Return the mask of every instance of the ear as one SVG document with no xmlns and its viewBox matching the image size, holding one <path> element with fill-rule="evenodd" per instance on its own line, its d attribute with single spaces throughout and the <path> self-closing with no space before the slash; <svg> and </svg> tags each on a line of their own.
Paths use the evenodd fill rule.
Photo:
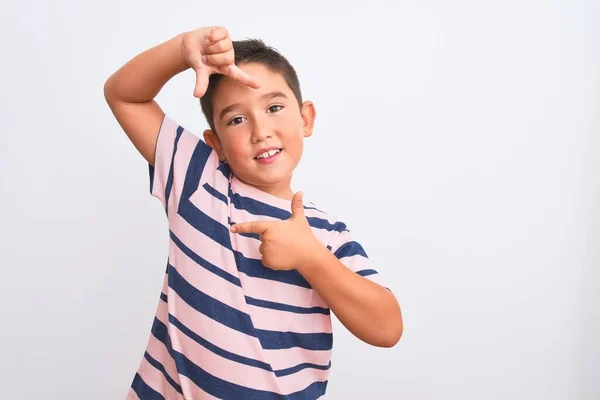
<svg viewBox="0 0 600 400">
<path fill-rule="evenodd" d="M 304 137 L 308 137 L 312 136 L 313 132 L 314 123 L 316 116 L 316 110 L 314 104 L 310 101 L 304 101 L 301 108 L 301 113 L 303 121 L 303 131 Z"/>
<path fill-rule="evenodd" d="M 225 161 L 225 156 L 221 145 L 220 140 L 216 134 L 212 130 L 208 129 L 206 130 L 205 130 L 203 134 L 205 142 L 212 148 L 216 151 L 219 156 L 219 160 L 221 161 Z"/>
</svg>

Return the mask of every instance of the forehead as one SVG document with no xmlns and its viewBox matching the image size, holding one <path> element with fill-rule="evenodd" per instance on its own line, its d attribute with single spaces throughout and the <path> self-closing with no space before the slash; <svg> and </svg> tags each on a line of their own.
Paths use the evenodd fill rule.
<svg viewBox="0 0 600 400">
<path fill-rule="evenodd" d="M 249 63 L 239 66 L 242 70 L 256 79 L 261 87 L 257 89 L 251 88 L 233 79 L 228 76 L 224 76 L 220 81 L 213 96 L 213 109 L 216 116 L 224 108 L 233 103 L 244 104 L 251 104 L 260 100 L 263 95 L 277 91 L 282 92 L 292 99 L 294 95 L 282 75 L 272 71 L 264 65 L 257 63 Z"/>
</svg>

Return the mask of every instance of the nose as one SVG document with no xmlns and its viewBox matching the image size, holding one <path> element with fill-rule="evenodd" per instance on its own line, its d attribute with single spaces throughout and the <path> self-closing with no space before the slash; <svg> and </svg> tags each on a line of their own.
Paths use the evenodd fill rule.
<svg viewBox="0 0 600 400">
<path fill-rule="evenodd" d="M 269 126 L 269 124 L 261 121 L 256 121 L 252 129 L 252 143 L 255 144 L 261 141 L 265 141 L 267 139 L 272 137 L 273 135 L 272 127 Z"/>
</svg>

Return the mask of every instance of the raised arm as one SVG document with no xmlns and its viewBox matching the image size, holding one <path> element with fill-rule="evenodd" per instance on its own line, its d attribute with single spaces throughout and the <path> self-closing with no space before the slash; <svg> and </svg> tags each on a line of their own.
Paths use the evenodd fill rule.
<svg viewBox="0 0 600 400">
<path fill-rule="evenodd" d="M 188 69 L 189 65 L 182 56 L 181 46 L 183 33 L 173 38 L 141 53 L 128 62 L 108 78 L 104 86 L 105 99 L 118 122 L 141 155 L 152 165 L 154 164 L 154 153 L 157 137 L 164 115 L 163 111 L 154 99 L 165 84 L 173 77 L 179 73 Z"/>
<path fill-rule="evenodd" d="M 165 113 L 154 99 L 166 83 L 174 76 L 190 68 L 196 70 L 196 84 L 193 94 L 199 99 L 206 91 L 209 76 L 214 73 L 227 74 L 252 87 L 258 87 L 258 83 L 235 66 L 232 42 L 227 31 L 220 27 L 206 27 L 177 35 L 171 39 L 141 53 L 129 61 L 108 78 L 104 86 L 104 96 L 116 119 L 136 148 L 150 164 L 154 166 L 154 154 L 157 137 Z"/>
</svg>

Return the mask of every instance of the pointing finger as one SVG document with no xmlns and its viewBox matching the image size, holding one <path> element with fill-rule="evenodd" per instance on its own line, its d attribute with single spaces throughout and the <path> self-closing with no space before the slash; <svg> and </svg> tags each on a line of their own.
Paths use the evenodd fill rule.
<svg viewBox="0 0 600 400">
<path fill-rule="evenodd" d="M 231 228 L 231 233 L 251 233 L 260 234 L 264 233 L 267 229 L 271 223 L 265 221 L 261 222 L 253 221 L 255 222 L 249 222 L 234 224 Z"/>
<path fill-rule="evenodd" d="M 260 85 L 257 80 L 242 70 L 236 65 L 232 64 L 226 69 L 225 74 L 238 81 L 252 88 L 259 89 Z"/>
</svg>

